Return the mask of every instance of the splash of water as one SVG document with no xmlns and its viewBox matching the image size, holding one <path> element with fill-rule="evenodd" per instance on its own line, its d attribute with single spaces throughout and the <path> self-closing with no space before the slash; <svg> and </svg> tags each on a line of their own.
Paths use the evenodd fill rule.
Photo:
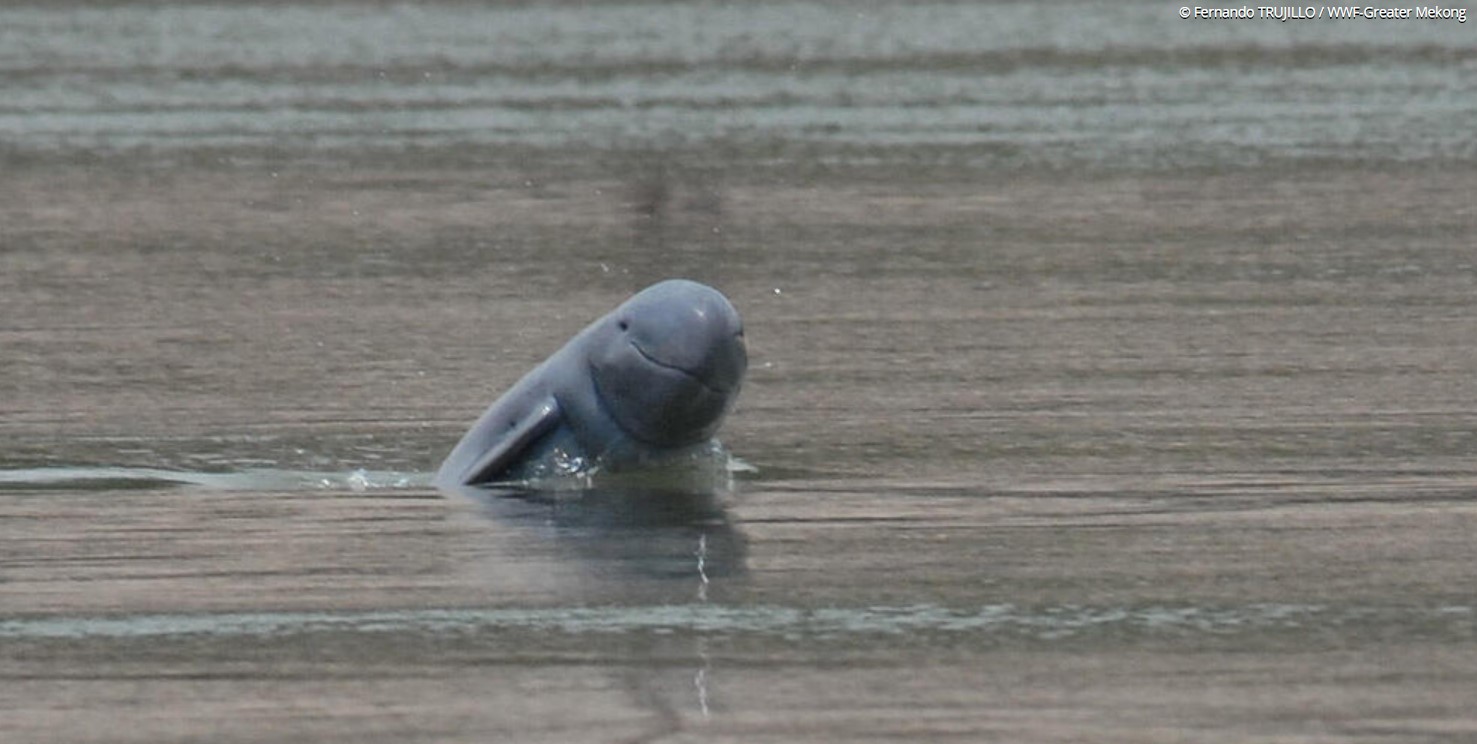
<svg viewBox="0 0 1477 744">
<path fill-rule="evenodd" d="M 756 467 L 734 456 L 720 442 L 714 441 L 681 452 L 675 456 L 624 468 L 607 468 L 600 460 L 573 455 L 557 449 L 549 463 L 541 465 L 528 477 L 518 481 L 497 485 L 548 492 L 581 491 L 597 486 L 709 493 L 732 492 L 737 474 L 759 472 Z"/>
</svg>

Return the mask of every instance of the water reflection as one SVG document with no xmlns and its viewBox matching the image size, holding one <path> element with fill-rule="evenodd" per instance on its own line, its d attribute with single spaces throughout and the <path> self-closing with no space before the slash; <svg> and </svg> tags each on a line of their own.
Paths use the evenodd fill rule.
<svg viewBox="0 0 1477 744">
<path fill-rule="evenodd" d="M 553 489 L 452 487 L 452 494 L 473 501 L 479 513 L 501 524 L 547 529 L 552 542 L 569 549 L 608 586 L 614 584 L 630 587 L 635 579 L 692 582 L 687 609 L 709 608 L 709 589 L 714 579 L 737 577 L 746 571 L 747 542 L 722 505 L 720 490 L 641 482 L 620 481 L 572 489 Z M 687 692 L 674 692 L 676 700 L 691 697 L 693 710 L 704 719 L 711 717 L 710 682 L 715 669 L 702 633 L 692 636 L 689 652 L 695 667 L 684 670 Z M 656 667 L 631 674 L 626 681 L 638 698 L 662 698 L 671 687 L 670 670 Z"/>
<path fill-rule="evenodd" d="M 709 584 L 713 579 L 740 576 L 745 570 L 748 543 L 741 531 L 736 528 L 722 503 L 723 492 L 646 483 L 597 483 L 575 490 L 545 490 L 513 487 L 483 488 L 459 487 L 449 493 L 474 502 L 479 513 L 501 524 L 546 530 L 551 538 L 605 575 L 694 580 L 696 600 L 705 601 Z"/>
</svg>

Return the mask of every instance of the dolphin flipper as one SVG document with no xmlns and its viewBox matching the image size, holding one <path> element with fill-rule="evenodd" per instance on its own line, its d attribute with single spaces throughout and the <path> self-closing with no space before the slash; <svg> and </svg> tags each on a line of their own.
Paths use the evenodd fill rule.
<svg viewBox="0 0 1477 744">
<path fill-rule="evenodd" d="M 515 461 L 533 444 L 541 437 L 554 429 L 561 421 L 560 407 L 556 399 L 551 397 L 539 404 L 526 416 L 517 421 L 485 452 L 472 463 L 457 479 L 459 485 L 469 485 L 492 480 Z"/>
</svg>

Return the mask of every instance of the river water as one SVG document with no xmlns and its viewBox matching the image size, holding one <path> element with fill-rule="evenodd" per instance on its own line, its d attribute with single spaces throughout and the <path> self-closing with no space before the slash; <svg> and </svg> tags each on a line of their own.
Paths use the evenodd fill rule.
<svg viewBox="0 0 1477 744">
<path fill-rule="evenodd" d="M 0 8 L 0 636 L 0 738 L 7 742 L 340 741 L 1446 741 L 1476 738 L 1477 305 L 1477 74 L 1472 26 L 1453 20 L 1187 20 L 1162 3 L 268 3 L 74 2 Z M 489 401 L 586 323 L 649 282 L 687 275 L 722 288 L 745 317 L 752 366 L 722 439 L 737 460 L 702 484 L 626 479 L 578 490 L 445 495 L 428 486 L 429 472 Z"/>
</svg>

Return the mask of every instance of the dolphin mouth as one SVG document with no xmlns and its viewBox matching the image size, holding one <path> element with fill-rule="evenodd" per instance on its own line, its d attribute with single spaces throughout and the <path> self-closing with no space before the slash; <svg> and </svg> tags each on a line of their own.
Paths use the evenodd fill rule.
<svg viewBox="0 0 1477 744">
<path fill-rule="evenodd" d="M 715 386 L 698 374 L 682 367 L 665 362 L 651 355 L 635 341 L 631 341 L 631 345 L 641 357 L 657 367 L 676 372 L 690 379 L 707 390 L 717 395 L 727 395 L 729 391 Z"/>
</svg>

